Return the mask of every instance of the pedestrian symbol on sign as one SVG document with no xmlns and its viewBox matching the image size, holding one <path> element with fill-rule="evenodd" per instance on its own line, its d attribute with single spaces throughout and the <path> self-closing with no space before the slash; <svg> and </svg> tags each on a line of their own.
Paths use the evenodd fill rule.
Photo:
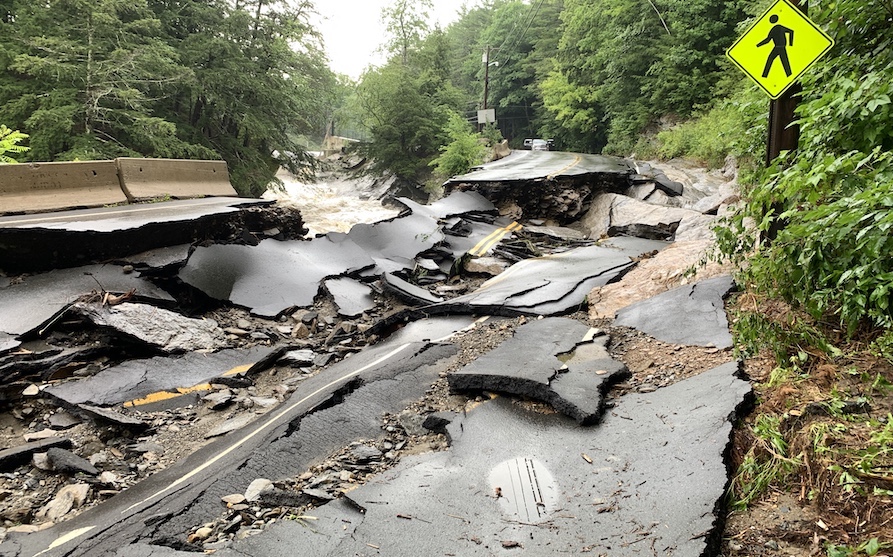
<svg viewBox="0 0 893 557">
<path fill-rule="evenodd" d="M 833 40 L 799 10 L 787 0 L 776 0 L 727 51 L 727 56 L 775 100 L 817 60 L 833 47 Z"/>
<path fill-rule="evenodd" d="M 765 39 L 756 45 L 758 47 L 764 46 L 770 42 L 774 42 L 774 47 L 770 53 L 762 75 L 763 79 L 768 77 L 772 66 L 776 58 L 780 58 L 786 76 L 790 77 L 792 73 L 787 51 L 789 45 L 793 48 L 794 34 L 793 30 L 778 24 L 779 17 L 773 14 L 769 21 L 774 25 Z"/>
</svg>

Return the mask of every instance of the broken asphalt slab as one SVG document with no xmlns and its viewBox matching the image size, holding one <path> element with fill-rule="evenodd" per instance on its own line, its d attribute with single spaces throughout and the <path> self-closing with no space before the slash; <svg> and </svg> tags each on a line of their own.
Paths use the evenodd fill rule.
<svg viewBox="0 0 893 557">
<path fill-rule="evenodd" d="M 234 547 L 216 552 L 219 557 L 275 557 L 299 546 L 306 557 L 368 554 L 371 548 L 381 555 L 402 556 L 453 554 L 467 556 L 511 555 L 518 548 L 524 555 L 545 556 L 591 552 L 596 555 L 698 557 L 717 550 L 723 515 L 722 502 L 728 481 L 726 458 L 733 422 L 750 401 L 751 385 L 738 377 L 738 364 L 732 362 L 652 393 L 624 395 L 596 428 L 582 428 L 564 416 L 539 414 L 502 399 L 486 402 L 469 412 L 460 423 L 451 425 L 452 448 L 444 452 L 409 457 L 371 482 L 345 495 L 342 499 L 315 509 L 310 527 L 298 521 L 280 521 L 261 534 L 234 542 Z"/>
<path fill-rule="evenodd" d="M 478 167 L 469 173 L 453 177 L 446 182 L 446 186 L 464 183 L 528 181 L 595 174 L 617 175 L 626 180 L 633 170 L 624 159 L 602 155 L 540 151 L 513 151 L 510 156 Z"/>
<path fill-rule="evenodd" d="M 131 360 L 104 370 L 90 377 L 71 381 L 46 388 L 44 393 L 71 406 L 86 404 L 94 406 L 114 406 L 133 401 L 147 404 L 178 397 L 216 378 L 232 374 L 253 372 L 265 362 L 269 363 L 267 357 L 275 352 L 270 347 L 255 347 L 248 350 L 225 350 L 212 354 L 192 352 L 180 356 L 162 357 L 140 360 Z"/>
<path fill-rule="evenodd" d="M 662 242 L 629 238 L 617 238 L 598 246 L 582 247 L 558 254 L 525 260 L 517 263 L 501 274 L 487 281 L 477 291 L 425 308 L 437 313 L 451 311 L 462 313 L 470 312 L 491 313 L 502 315 L 557 315 L 570 312 L 584 304 L 587 295 L 594 287 L 606 285 L 634 265 L 634 259 L 645 253 L 661 249 L 668 244 Z"/>
<path fill-rule="evenodd" d="M 607 336 L 591 338 L 598 332 L 577 321 L 564 318 L 547 318 L 530 322 L 518 328 L 511 339 L 449 376 L 448 380 L 451 390 L 460 392 L 475 391 L 488 391 L 521 396 L 544 402 L 583 425 L 590 425 L 599 422 L 604 409 L 604 395 L 613 384 L 629 376 L 626 366 L 610 358 L 604 347 L 608 340 Z"/>
<path fill-rule="evenodd" d="M 42 214 L 0 217 L 0 268 L 9 273 L 35 272 L 124 256 L 165 246 L 191 243 L 199 239 L 228 235 L 233 225 L 242 226 L 242 213 L 253 207 L 266 207 L 272 205 L 270 201 L 228 197 L 214 197 L 92 209 L 75 210 Z"/>
<path fill-rule="evenodd" d="M 174 312 L 146 304 L 124 303 L 112 306 L 104 306 L 98 303 L 79 303 L 75 304 L 71 310 L 86 317 L 97 326 L 108 327 L 169 353 L 192 351 L 209 351 L 221 349 L 228 345 L 226 335 L 214 320 L 189 318 Z"/>
<path fill-rule="evenodd" d="M 280 241 L 272 239 L 263 240 L 257 246 L 235 245 L 213 245 L 196 249 L 179 275 L 184 282 L 219 300 L 228 300 L 237 305 L 248 308 L 256 315 L 272 317 L 289 308 L 310 306 L 318 292 L 322 279 L 373 266 L 373 262 L 361 247 L 349 241 L 335 241 L 325 236 L 309 241 Z"/>
<path fill-rule="evenodd" d="M 184 282 L 219 300 L 228 300 L 237 305 L 248 308 L 256 315 L 271 317 L 293 307 L 308 307 L 312 304 L 323 280 L 355 274 L 376 278 L 383 273 L 412 272 L 416 266 L 415 258 L 447 239 L 438 218 L 468 211 L 483 214 L 492 211 L 492 205 L 478 194 L 456 193 L 430 206 L 424 206 L 405 200 L 410 212 L 398 217 L 373 224 L 357 224 L 347 233 L 332 232 L 309 241 L 282 242 L 270 239 L 261 241 L 257 246 L 231 245 L 214 245 L 197 248 L 179 275 Z M 469 226 L 468 236 L 449 236 L 449 244 L 455 243 L 459 247 L 441 250 L 455 259 L 464 254 L 482 240 L 500 230 L 499 226 L 476 223 Z M 505 230 L 492 244 L 511 231 Z M 453 265 L 450 260 L 445 266 L 447 270 Z"/>
<path fill-rule="evenodd" d="M 615 320 L 615 325 L 631 327 L 662 341 L 675 344 L 727 348 L 732 346 L 733 342 L 723 301 L 735 286 L 731 276 L 725 275 L 678 287 L 643 301 L 632 304 L 618 311 Z"/>
<path fill-rule="evenodd" d="M 477 192 L 457 191 L 428 205 L 422 205 L 404 197 L 396 199 L 414 213 L 428 216 L 437 219 L 445 219 L 453 216 L 474 213 L 496 214 L 497 209 L 491 202 Z"/>
<path fill-rule="evenodd" d="M 40 553 L 49 557 L 104 556 L 115 555 L 125 543 L 158 543 L 165 540 L 185 539 L 190 527 L 217 518 L 222 510 L 221 498 L 232 493 L 241 493 L 258 477 L 275 481 L 294 477 L 341 448 L 354 442 L 382 437 L 381 416 L 385 413 L 396 414 L 421 397 L 451 364 L 458 348 L 451 344 L 415 340 L 440 335 L 442 341 L 469 325 L 472 320 L 451 318 L 437 325 L 409 325 L 389 340 L 346 359 L 300 382 L 291 397 L 274 410 L 262 415 L 243 429 L 215 439 L 178 463 L 163 470 L 99 505 L 53 528 L 27 535 L 11 534 L 0 546 L 0 555 L 24 557 Z"/>
<path fill-rule="evenodd" d="M 372 295 L 372 289 L 368 286 L 360 282 L 350 278 L 340 278 L 325 281 L 325 288 L 333 298 L 336 307 L 339 315 L 349 318 L 354 318 L 359 316 L 375 307 L 375 301 Z"/>
<path fill-rule="evenodd" d="M 62 269 L 31 276 L 20 277 L 7 286 L 0 287 L 0 331 L 17 336 L 24 336 L 40 328 L 65 310 L 82 296 L 93 293 L 111 292 L 119 295 L 133 291 L 135 299 L 145 299 L 172 303 L 174 298 L 157 286 L 133 273 L 126 273 L 120 265 L 94 265 L 75 268 Z"/>
</svg>

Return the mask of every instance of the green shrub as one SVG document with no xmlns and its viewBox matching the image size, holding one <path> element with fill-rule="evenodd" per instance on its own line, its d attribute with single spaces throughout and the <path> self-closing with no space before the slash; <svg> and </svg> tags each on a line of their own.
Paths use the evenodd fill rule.
<svg viewBox="0 0 893 557">
<path fill-rule="evenodd" d="M 488 150 L 481 141 L 481 136 L 473 131 L 470 124 L 456 112 L 450 114 L 446 130 L 450 143 L 440 147 L 440 154 L 429 165 L 435 168 L 436 176 L 446 179 L 455 175 L 467 173 L 472 167 L 482 163 Z"/>
</svg>

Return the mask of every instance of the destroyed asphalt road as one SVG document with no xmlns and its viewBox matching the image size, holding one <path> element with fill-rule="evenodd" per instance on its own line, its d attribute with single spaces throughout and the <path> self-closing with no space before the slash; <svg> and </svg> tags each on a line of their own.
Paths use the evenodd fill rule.
<svg viewBox="0 0 893 557">
<path fill-rule="evenodd" d="M 730 363 L 654 393 L 622 397 L 597 428 L 581 428 L 564 417 L 525 410 L 505 399 L 489 400 L 449 426 L 451 447 L 448 451 L 408 458 L 393 470 L 312 513 L 316 520 L 280 521 L 261 536 L 247 538 L 216 554 L 222 557 L 269 557 L 283 555 L 283 547 L 302 547 L 301 554 L 313 557 L 374 554 L 401 556 L 442 554 L 445 548 L 458 555 L 508 555 L 521 548 L 524 555 L 591 554 L 618 556 L 650 555 L 700 557 L 716 546 L 716 510 L 728 482 L 723 456 L 729 443 L 732 424 L 750 395 L 750 385 L 737 377 L 738 364 Z"/>
<path fill-rule="evenodd" d="M 219 512 L 221 496 L 244 490 L 254 478 L 272 475 L 286 477 L 300 473 L 314 460 L 354 441 L 376 436 L 380 431 L 378 417 L 383 412 L 397 412 L 422 395 L 441 370 L 441 361 L 455 355 L 455 348 L 444 342 L 420 340 L 430 335 L 430 324 L 425 324 L 400 336 L 338 364 L 303 382 L 288 400 L 279 407 L 259 416 L 250 424 L 201 448 L 177 465 L 162 471 L 105 503 L 53 528 L 21 537 L 13 535 L 0 545 L 0 556 L 42 555 L 93 556 L 113 554 L 121 545 L 121 540 L 153 542 L 163 538 L 184 535 L 189 526 Z M 446 330 L 468 326 L 471 320 L 447 320 Z M 332 421 L 343 424 L 336 431 L 330 428 Z M 146 531 L 146 522 L 153 524 L 153 529 Z M 332 408 L 326 408 L 331 401 L 337 402 Z"/>
<path fill-rule="evenodd" d="M 726 470 L 725 452 L 733 419 L 746 404 L 749 390 L 727 350 L 711 349 L 728 364 L 677 383 L 671 376 L 646 394 L 634 394 L 633 377 L 611 346 L 626 330 L 607 320 L 600 336 L 582 313 L 572 319 L 535 316 L 564 315 L 583 307 L 592 287 L 622 282 L 628 270 L 668 244 L 654 240 L 616 237 L 597 245 L 556 225 L 500 195 L 495 207 L 469 181 L 432 207 L 403 200 L 409 210 L 395 219 L 301 242 L 245 233 L 243 244 L 203 244 L 193 251 L 178 276 L 222 305 L 235 304 L 273 321 L 254 333 L 249 319 L 207 324 L 211 343 L 221 328 L 230 348 L 207 355 L 186 348 L 164 353 L 170 343 L 152 342 L 128 327 L 146 315 L 121 311 L 120 322 L 108 319 L 114 308 L 75 306 L 54 327 L 89 326 L 142 345 L 143 358 L 112 364 L 90 377 L 29 387 L 30 395 L 71 408 L 128 415 L 131 399 L 198 388 L 203 395 L 188 402 L 226 417 L 195 452 L 84 512 L 41 530 L 39 516 L 33 529 L 17 529 L 8 521 L 0 525 L 0 556 L 64 555 L 187 556 L 203 550 L 226 556 L 291 554 L 297 542 L 313 555 L 370 554 L 508 554 L 519 548 L 538 556 L 563 551 L 615 555 L 711 555 L 721 531 Z M 707 295 L 691 313 L 682 298 L 643 308 L 639 316 L 718 339 L 729 332 L 721 317 L 724 289 L 695 284 L 686 292 Z M 268 377 L 285 372 L 291 394 L 281 403 L 225 406 L 237 397 L 224 382 L 231 371 L 237 379 L 263 360 L 251 373 Z M 583 212 L 602 182 L 588 184 L 552 183 L 539 194 L 560 196 L 553 208 L 572 205 Z M 524 258 L 488 282 L 466 275 L 468 258 L 490 252 L 504 266 Z M 150 256 L 162 268 L 129 262 L 168 287 L 183 249 L 174 247 L 171 253 Z M 114 442 L 153 446 L 157 428 L 168 423 L 156 413 L 137 438 L 119 423 Z M 21 462 L 6 485 L 33 485 L 24 479 L 53 473 Z M 0 356 L 0 365 L 14 365 L 20 333 L 11 333 Z M 632 176 L 629 164 L 614 159 L 610 189 Z M 92 482 L 72 476 L 68 483 L 98 499 Z M 462 334 L 477 315 L 529 316 L 489 320 Z M 60 301 L 50 318 L 77 301 L 74 292 Z M 317 362 L 313 372 L 294 372 L 290 366 Z M 31 429 L 43 428 L 43 416 L 30 412 Z M 414 445 L 439 452 L 409 456 Z M 83 447 L 71 446 L 74 457 L 90 457 Z M 481 192 L 500 187 L 486 182 Z"/>
</svg>

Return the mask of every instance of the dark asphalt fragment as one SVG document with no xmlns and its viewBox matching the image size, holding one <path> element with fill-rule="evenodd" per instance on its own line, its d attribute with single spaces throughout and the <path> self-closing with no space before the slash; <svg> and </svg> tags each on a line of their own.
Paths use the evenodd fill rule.
<svg viewBox="0 0 893 557">
<path fill-rule="evenodd" d="M 733 342 L 724 308 L 724 299 L 734 287 L 734 280 L 729 276 L 721 276 L 676 288 L 653 297 L 626 307 L 617 312 L 615 324 L 635 328 L 662 341 L 678 344 L 724 348 L 732 347 Z"/>
<path fill-rule="evenodd" d="M 368 286 L 350 278 L 340 278 L 325 281 L 326 290 L 331 294 L 339 314 L 348 318 L 352 318 L 357 317 L 375 307 L 375 301 L 372 295 L 372 289 Z"/>
<path fill-rule="evenodd" d="M 256 315 L 272 317 L 291 307 L 311 306 L 323 279 L 373 266 L 374 262 L 359 246 L 349 241 L 335 241 L 325 236 L 309 241 L 295 241 L 283 242 L 267 239 L 254 246 L 232 245 L 215 245 L 197 248 L 179 275 L 182 280 L 213 298 L 230 301 L 237 305 L 249 308 Z"/>
<path fill-rule="evenodd" d="M 606 285 L 634 265 L 633 259 L 644 253 L 665 247 L 666 243 L 647 240 L 617 239 L 604 245 L 579 248 L 553 255 L 521 261 L 499 275 L 485 282 L 477 291 L 449 300 L 430 309 L 434 312 L 467 312 L 492 313 L 500 315 L 560 315 L 577 309 L 585 303 L 586 297 L 593 287 Z"/>
<path fill-rule="evenodd" d="M 96 406 L 112 406 L 139 399 L 158 392 L 175 392 L 179 388 L 187 388 L 207 382 L 219 376 L 246 372 L 273 352 L 272 348 L 259 346 L 248 350 L 226 350 L 212 354 L 190 353 L 175 357 L 159 357 L 143 360 L 131 360 L 104 370 L 91 377 L 52 386 L 43 391 L 48 395 L 56 398 L 69 405 L 88 404 Z"/>
<path fill-rule="evenodd" d="M 404 301 L 413 305 L 426 305 L 438 303 L 443 301 L 443 299 L 435 296 L 425 289 L 414 285 L 390 273 L 386 273 L 382 275 L 382 282 L 386 289 L 391 292 Z"/>
<path fill-rule="evenodd" d="M 292 521 L 281 521 L 260 535 L 237 541 L 232 548 L 216 553 L 221 557 L 270 557 L 282 555 L 285 547 L 301 546 L 306 557 L 366 554 L 373 544 L 383 556 L 441 555 L 486 556 L 503 554 L 502 541 L 523 541 L 523 555 L 538 556 L 587 553 L 624 557 L 637 556 L 699 557 L 716 553 L 721 529 L 722 503 L 728 479 L 725 457 L 733 424 L 750 397 L 750 384 L 738 377 L 738 363 L 732 362 L 653 393 L 624 395 L 598 428 L 581 428 L 564 416 L 539 414 L 498 398 L 476 407 L 458 424 L 451 426 L 454 441 L 450 450 L 402 460 L 398 467 L 327 505 L 315 509 L 312 529 Z"/>
<path fill-rule="evenodd" d="M 76 409 L 81 412 L 91 419 L 104 425 L 116 427 L 136 431 L 140 431 L 148 429 L 152 425 L 131 416 L 110 409 L 84 404 L 79 404 Z"/>
<path fill-rule="evenodd" d="M 514 336 L 493 350 L 447 377 L 452 391 L 490 391 L 522 396 L 547 403 L 582 425 L 590 425 L 598 422 L 604 409 L 604 394 L 610 386 L 628 376 L 628 371 L 622 363 L 610 359 L 603 347 L 607 337 L 591 341 L 592 330 L 578 321 L 560 318 L 548 318 L 531 322 L 518 328 Z M 584 356 L 584 350 L 577 356 L 575 348 L 594 342 L 601 348 Z"/>
<path fill-rule="evenodd" d="M 0 332 L 0 355 L 4 354 L 13 350 L 21 346 L 21 342 L 15 339 L 15 337 L 4 332 Z"/>
<path fill-rule="evenodd" d="M 99 470 L 94 467 L 89 461 L 65 449 L 57 447 L 52 447 L 47 452 L 47 457 L 49 462 L 55 471 L 66 474 L 73 475 L 79 473 L 95 476 L 99 475 Z"/>
<path fill-rule="evenodd" d="M 204 351 L 221 349 L 227 345 L 226 335 L 214 320 L 189 318 L 174 312 L 145 304 L 123 303 L 113 306 L 106 306 L 99 303 L 80 303 L 73 304 L 72 311 L 81 314 L 98 326 L 111 328 L 129 337 L 137 339 L 165 352 L 174 353 L 193 351 Z"/>
<path fill-rule="evenodd" d="M 21 278 L 8 286 L 0 287 L 0 331 L 20 337 L 39 329 L 65 310 L 80 297 L 88 294 L 108 292 L 123 294 L 133 291 L 136 299 L 147 299 L 173 303 L 173 297 L 150 282 L 132 273 L 125 273 L 120 265 L 95 265 L 90 266 L 58 270 Z"/>
<path fill-rule="evenodd" d="M 30 461 L 33 454 L 47 451 L 49 449 L 55 447 L 61 447 L 70 448 L 73 444 L 71 438 L 61 437 L 53 437 L 27 443 L 17 446 L 0 450 L 0 472 L 6 472 Z"/>
</svg>

